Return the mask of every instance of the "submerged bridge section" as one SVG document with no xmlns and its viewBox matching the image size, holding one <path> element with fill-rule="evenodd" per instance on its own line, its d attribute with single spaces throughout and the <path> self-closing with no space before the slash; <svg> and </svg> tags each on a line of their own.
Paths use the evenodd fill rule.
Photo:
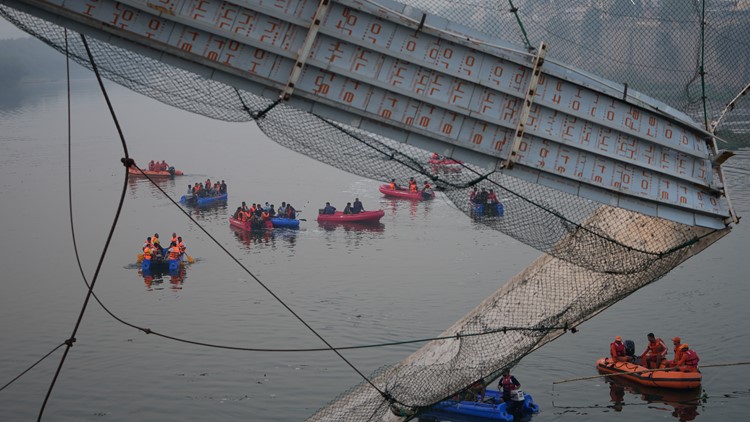
<svg viewBox="0 0 750 422">
<path fill-rule="evenodd" d="M 727 198 L 714 136 L 681 112 L 615 83 L 545 60 L 546 44 L 531 52 L 490 38 L 478 32 L 391 0 L 232 0 L 0 0 L 1 4 L 237 88 L 326 118 L 430 151 L 436 151 L 479 166 L 605 204 L 690 225 L 720 229 L 736 218 Z"/>
</svg>

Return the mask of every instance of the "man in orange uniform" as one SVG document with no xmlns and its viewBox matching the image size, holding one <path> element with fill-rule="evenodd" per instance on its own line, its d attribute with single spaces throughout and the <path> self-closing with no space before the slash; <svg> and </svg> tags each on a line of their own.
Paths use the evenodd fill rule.
<svg viewBox="0 0 750 422">
<path fill-rule="evenodd" d="M 691 350 L 687 344 L 683 344 L 679 347 L 681 347 L 682 356 L 675 366 L 682 372 L 698 372 L 698 366 L 699 358 L 697 354 L 694 350 Z"/>
<path fill-rule="evenodd" d="M 647 335 L 648 343 L 646 348 L 640 357 L 642 366 L 645 366 L 650 369 L 656 369 L 660 367 L 662 361 L 666 356 L 668 350 L 664 341 L 660 338 L 656 338 L 652 332 Z"/>
<path fill-rule="evenodd" d="M 619 335 L 615 337 L 615 341 L 611 343 L 610 347 L 610 351 L 611 357 L 613 361 L 626 362 L 631 362 L 632 358 L 626 355 L 625 345 L 622 343 L 622 339 Z"/>
<path fill-rule="evenodd" d="M 674 348 L 673 347 L 674 352 L 674 356 L 673 360 L 669 361 L 668 361 L 667 365 L 670 367 L 674 367 L 675 366 L 677 362 L 679 362 L 682 356 L 682 352 L 681 347 L 682 346 L 680 337 L 675 337 L 672 339 Z"/>
</svg>

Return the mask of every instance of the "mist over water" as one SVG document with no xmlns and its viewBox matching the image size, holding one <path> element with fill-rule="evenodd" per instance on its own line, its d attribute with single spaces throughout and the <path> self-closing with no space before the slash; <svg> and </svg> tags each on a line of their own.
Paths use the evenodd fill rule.
<svg viewBox="0 0 750 422">
<path fill-rule="evenodd" d="M 173 109 L 108 83 L 108 89 L 132 156 L 140 166 L 161 158 L 187 174 L 157 184 L 176 201 L 196 181 L 225 179 L 229 187 L 228 204 L 188 212 L 253 274 L 247 274 L 146 180 L 128 180 L 124 207 L 95 288 L 98 298 L 118 317 L 133 324 L 194 341 L 242 347 L 291 349 L 325 347 L 256 281 L 256 277 L 334 346 L 350 346 L 437 336 L 541 254 L 504 235 L 476 224 L 439 195 L 435 201 L 418 203 L 385 199 L 377 190 L 380 183 L 345 173 L 283 148 L 268 140 L 253 124 L 219 122 Z M 362 379 L 332 352 L 266 353 L 215 349 L 175 342 L 143 333 L 117 322 L 91 301 L 45 413 L 47 421 L 104 420 L 302 420 Z M 0 268 L 4 269 L 0 307 L 0 383 L 4 384 L 70 336 L 87 291 L 77 267 L 71 239 L 67 194 L 67 109 L 64 83 L 21 85 L 0 95 Z M 513 372 L 543 410 L 534 421 L 614 419 L 609 386 L 602 378 L 552 386 L 553 381 L 595 375 L 594 362 L 606 354 L 615 334 L 634 340 L 639 354 L 649 331 L 666 340 L 678 334 L 701 355 L 701 364 L 750 361 L 750 343 L 743 327 L 748 318 L 747 253 L 750 233 L 744 220 L 732 233 L 657 282 L 631 295 L 581 326 L 577 334 L 567 334 L 525 358 Z M 91 280 L 115 212 L 124 178 L 122 147 L 95 80 L 75 81 L 72 93 L 72 144 L 73 216 L 85 276 Z M 694 409 L 696 420 L 725 420 L 743 417 L 748 409 L 750 367 L 738 366 L 703 370 L 706 401 Z M 157 231 L 165 241 L 174 231 L 185 239 L 189 254 L 197 260 L 178 280 L 166 275 L 160 282 L 145 281 L 134 263 L 144 239 Z M 59 351 L 0 394 L 0 420 L 32 420 L 38 412 L 61 355 Z M 258 235 L 231 230 L 227 217 L 242 202 L 292 203 L 306 220 L 298 231 L 276 231 Z M 362 230 L 356 227 L 324 227 L 315 222 L 316 210 L 327 201 L 341 209 L 358 196 L 367 210 L 384 209 L 381 225 Z M 363 374 L 399 361 L 421 346 L 417 344 L 342 352 Z M 626 391 L 622 414 L 633 420 L 679 420 L 682 414 L 673 404 L 648 405 L 641 395 Z M 740 216 L 750 213 L 750 176 L 747 171 L 729 171 L 731 197 Z M 742 149 L 727 163 L 739 169 L 750 169 L 750 150 Z"/>
</svg>

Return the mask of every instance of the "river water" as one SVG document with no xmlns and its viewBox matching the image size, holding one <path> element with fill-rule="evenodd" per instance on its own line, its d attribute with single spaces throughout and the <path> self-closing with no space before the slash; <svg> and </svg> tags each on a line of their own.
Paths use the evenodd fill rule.
<svg viewBox="0 0 750 422">
<path fill-rule="evenodd" d="M 107 309 L 126 322 L 192 341 L 253 348 L 311 348 L 324 346 L 253 278 L 257 278 L 333 345 L 351 346 L 436 336 L 541 254 L 502 234 L 479 227 L 439 195 L 434 202 L 416 203 L 386 200 L 377 192 L 378 182 L 345 173 L 283 148 L 268 140 L 252 123 L 222 123 L 184 112 L 107 84 L 131 154 L 142 167 L 151 159 L 165 159 L 188 175 L 159 183 L 170 196 L 178 199 L 190 183 L 209 178 L 228 182 L 229 205 L 189 212 L 254 275 L 247 274 L 146 180 L 130 180 L 121 216 L 94 290 Z M 702 364 L 750 361 L 748 258 L 750 231 L 745 221 L 728 236 L 658 281 L 626 298 L 568 334 L 526 357 L 513 372 L 542 409 L 534 421 L 665 420 L 742 420 L 750 409 L 750 366 L 704 368 L 704 399 L 696 407 L 676 403 L 682 397 L 658 397 L 626 387 L 619 406 L 611 403 L 610 385 L 600 378 L 553 385 L 554 381 L 596 375 L 594 364 L 617 334 L 634 340 L 639 353 L 650 330 L 666 340 L 677 334 L 699 352 Z M 45 411 L 45 420 L 66 421 L 302 420 L 362 379 L 332 352 L 276 353 L 232 351 L 181 343 L 142 333 L 117 321 L 92 300 L 88 307 Z M 76 264 L 68 215 L 66 93 L 64 83 L 37 83 L 8 88 L 0 96 L 0 266 L 3 270 L 0 301 L 0 384 L 6 383 L 70 336 L 87 291 Z M 72 149 L 73 215 L 85 275 L 90 281 L 104 245 L 123 182 L 122 149 L 95 79 L 73 83 Z M 0 393 L 0 420 L 35 420 L 61 357 L 61 349 Z M 242 202 L 290 202 L 308 219 L 297 232 L 280 231 L 257 237 L 230 230 L 226 216 Z M 182 276 L 149 281 L 140 275 L 134 262 L 143 240 L 157 231 L 165 241 L 173 231 L 185 238 L 189 254 L 197 260 Z M 385 209 L 382 225 L 366 230 L 320 227 L 314 220 L 316 210 L 327 200 L 340 208 L 358 196 L 367 209 Z M 343 352 L 364 375 L 408 356 L 419 344 Z M 740 216 L 750 212 L 750 150 L 743 149 L 729 163 L 733 201 Z"/>
</svg>

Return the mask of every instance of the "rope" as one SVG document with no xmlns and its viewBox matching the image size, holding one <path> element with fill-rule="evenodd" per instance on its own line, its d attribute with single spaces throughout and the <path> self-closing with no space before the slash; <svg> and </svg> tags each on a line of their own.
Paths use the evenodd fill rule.
<svg viewBox="0 0 750 422">
<path fill-rule="evenodd" d="M 42 405 L 39 412 L 37 420 L 41 421 L 45 408 L 70 349 L 75 341 L 75 336 L 79 328 L 89 301 L 92 295 L 94 286 L 98 277 L 102 265 L 115 230 L 122 208 L 127 190 L 127 183 L 128 177 L 126 168 L 122 191 L 116 213 L 113 220 L 106 242 L 101 254 L 93 277 L 75 325 L 70 337 L 65 343 L 66 347 L 60 362 L 52 380 Z M 110 102 L 87 42 L 85 36 L 81 34 L 82 41 L 85 47 L 91 64 L 104 95 L 117 128 L 126 158 L 122 161 L 129 160 L 126 143 Z M 66 42 L 67 40 L 67 31 L 66 33 Z"/>
<path fill-rule="evenodd" d="M 20 378 L 32 369 L 38 364 L 40 363 L 61 347 L 67 343 L 63 342 L 41 358 L 36 362 L 30 366 L 30 367 L 23 371 L 17 376 L 0 388 L 0 392 Z"/>
<path fill-rule="evenodd" d="M 518 13 L 519 9 L 515 7 L 512 0 L 508 0 L 511 8 L 509 12 L 513 13 L 519 26 L 522 33 L 525 45 L 528 51 L 531 52 L 535 49 L 530 43 L 527 33 L 525 29 Z"/>
</svg>

